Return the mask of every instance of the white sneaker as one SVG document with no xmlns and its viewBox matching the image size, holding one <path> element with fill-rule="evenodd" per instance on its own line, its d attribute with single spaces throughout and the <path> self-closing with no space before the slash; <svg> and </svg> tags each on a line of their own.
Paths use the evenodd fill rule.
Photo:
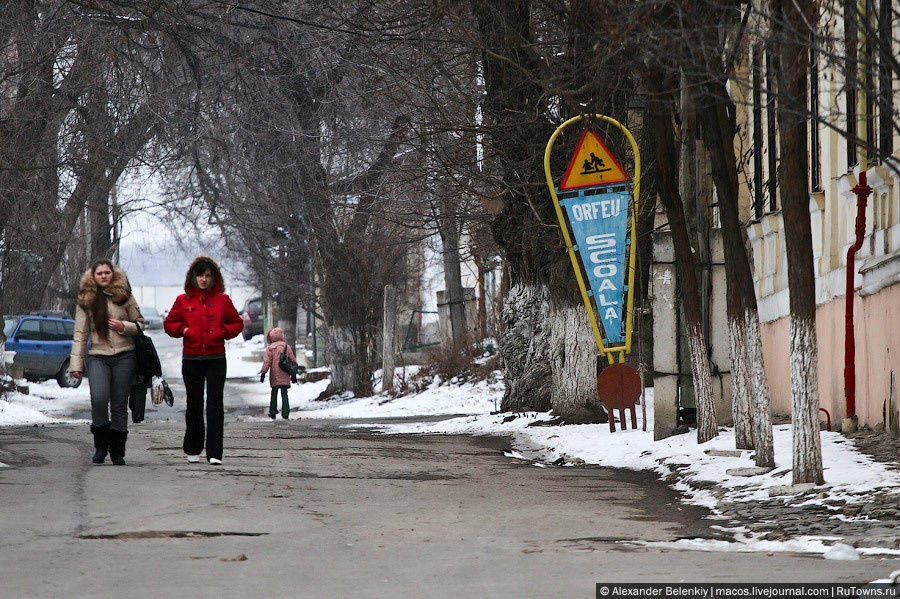
<svg viewBox="0 0 900 599">
<path fill-rule="evenodd" d="M 187 455 L 186 458 L 188 462 L 193 463 L 198 463 L 200 459 L 200 455 Z"/>
<path fill-rule="evenodd" d="M 210 457 L 209 462 L 211 465 L 220 465 L 222 464 L 222 460 L 215 458 L 211 458 Z"/>
</svg>

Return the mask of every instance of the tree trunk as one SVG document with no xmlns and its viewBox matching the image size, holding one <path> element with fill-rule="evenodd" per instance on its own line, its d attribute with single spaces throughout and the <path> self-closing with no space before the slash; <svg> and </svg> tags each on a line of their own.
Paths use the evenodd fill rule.
<svg viewBox="0 0 900 599">
<path fill-rule="evenodd" d="M 756 448 L 756 465 L 769 467 L 774 465 L 774 454 L 768 386 L 763 362 L 756 296 L 744 230 L 739 218 L 738 205 L 739 201 L 737 163 L 734 147 L 735 127 L 727 111 L 731 101 L 724 83 L 718 80 L 706 83 L 694 82 L 701 107 L 700 113 L 706 148 L 711 161 L 713 177 L 716 187 L 722 231 L 727 285 L 727 308 L 731 355 L 733 411 L 737 448 Z"/>
<path fill-rule="evenodd" d="M 110 258 L 110 251 L 112 244 L 112 239 L 110 219 L 110 201 L 109 194 L 100 189 L 91 194 L 92 198 L 87 201 L 87 210 L 89 215 L 90 227 L 91 261 Z"/>
<path fill-rule="evenodd" d="M 551 408 L 552 380 L 550 352 L 550 324 L 546 316 L 549 311 L 549 294 L 547 286 L 516 284 L 509 290 L 504 299 L 500 317 L 502 325 L 498 345 L 498 350 L 503 360 L 506 386 L 501 406 L 502 411 L 546 411 Z"/>
<path fill-rule="evenodd" d="M 552 374 L 551 403 L 554 414 L 561 417 L 568 423 L 593 423 L 606 421 L 606 413 L 599 402 L 596 389 L 597 375 L 597 349 L 586 313 L 583 305 L 558 305 L 551 301 L 551 310 L 546 317 L 550 328 L 550 339 L 549 352 Z"/>
<path fill-rule="evenodd" d="M 382 392 L 393 391 L 394 385 L 393 381 L 394 377 L 396 347 L 395 349 L 397 317 L 397 295 L 396 288 L 392 285 L 386 285 L 384 291 L 383 325 L 382 340 Z"/>
<path fill-rule="evenodd" d="M 790 303 L 790 336 L 793 443 L 793 483 L 824 483 L 818 415 L 817 358 L 815 278 L 809 208 L 806 103 L 808 63 L 808 52 L 805 43 L 810 34 L 807 23 L 815 23 L 816 10 L 811 0 L 797 0 L 783 5 L 785 27 L 779 40 L 781 61 L 778 70 L 778 93 L 777 113 L 782 161 L 781 196 L 783 206 Z"/>
<path fill-rule="evenodd" d="M 755 464 L 760 467 L 774 467 L 775 463 L 769 392 L 765 370 L 758 314 L 755 309 L 747 309 L 745 315 L 745 346 L 747 354 L 747 365 L 750 371 L 750 384 L 753 414 L 753 436 L 755 448 Z"/>
<path fill-rule="evenodd" d="M 372 366 L 369 354 L 368 339 L 366 335 L 361 335 L 351 327 L 343 326 L 331 326 L 327 328 L 326 340 L 328 361 L 331 373 L 331 382 L 329 386 L 319 397 L 322 398 L 345 391 L 351 391 L 355 397 L 364 397 L 373 395 L 372 376 Z"/>
<path fill-rule="evenodd" d="M 505 365 L 503 410 L 549 410 L 551 405 L 550 323 L 546 317 L 549 310 L 550 271 L 555 262 L 567 262 L 549 196 L 543 178 L 543 147 L 553 129 L 547 119 L 547 94 L 538 82 L 537 63 L 533 60 L 531 6 L 530 0 L 514 0 L 510 2 L 483 2 L 472 0 L 470 4 L 483 48 L 482 57 L 485 91 L 483 106 L 486 156 L 485 163 L 496 164 L 503 182 L 502 209 L 491 222 L 491 233 L 507 259 L 512 285 L 501 310 L 502 332 L 498 339 L 498 346 Z"/>
<path fill-rule="evenodd" d="M 674 175 L 679 169 L 673 131 L 671 105 L 666 95 L 667 88 L 660 74 L 648 71 L 645 75 L 645 83 L 653 95 L 651 115 L 651 125 L 656 142 L 656 154 L 660 196 L 665 208 L 673 241 L 677 276 L 688 339 L 696 398 L 698 443 L 703 443 L 717 436 L 717 421 L 711 393 L 711 376 L 706 343 L 704 337 L 696 266 L 685 221 L 683 204 Z"/>
<path fill-rule="evenodd" d="M 297 308 L 297 297 L 286 297 L 282 294 L 279 294 L 279 298 L 276 304 L 276 318 L 277 326 L 283 330 L 285 343 L 296 353 Z"/>
<path fill-rule="evenodd" d="M 707 265 L 711 263 L 711 251 L 709 245 L 709 194 L 701 192 L 700 180 L 709 169 L 707 152 L 699 144 L 702 118 L 698 118 L 697 104 L 691 92 L 691 83 L 682 72 L 681 81 L 681 129 L 679 165 L 679 186 L 686 212 L 685 219 L 696 256 L 702 266 L 698 275 L 698 290 L 702 308 L 701 315 L 708 314 L 710 278 Z M 726 294 L 726 303 L 730 349 L 732 410 L 736 447 L 740 449 L 753 449 L 751 409 L 746 378 L 748 372 L 743 345 L 743 309 L 735 284 L 729 281 Z M 704 335 L 709 335 L 708 321 L 704 318 Z M 703 191 L 709 192 L 708 185 L 703 185 Z M 700 111 L 706 110 L 706 106 L 700 104 Z M 726 273 L 729 267 L 726 259 Z"/>
<path fill-rule="evenodd" d="M 356 339 L 350 327 L 336 326 L 329 326 L 325 331 L 325 342 L 326 358 L 328 362 L 331 375 L 331 382 L 322 395 L 326 397 L 338 392 L 353 389 L 357 379 L 357 364 L 355 358 Z"/>
<path fill-rule="evenodd" d="M 442 255 L 443 275 L 449 306 L 451 335 L 450 337 L 455 345 L 465 343 L 467 336 L 467 330 L 464 289 L 462 283 L 460 247 L 460 234 L 456 220 L 441 214 L 439 230 L 442 243 Z"/>
<path fill-rule="evenodd" d="M 711 163 L 717 194 L 722 231 L 727 288 L 726 293 L 726 306 L 729 336 L 732 382 L 732 408 L 735 431 L 735 444 L 737 449 L 750 449 L 755 448 L 753 399 L 750 394 L 754 387 L 750 377 L 751 370 L 746 350 L 747 334 L 745 314 L 748 309 L 756 310 L 756 301 L 753 280 L 738 214 L 738 184 L 733 142 L 734 135 L 723 104 L 726 98 L 700 95 L 701 117 L 706 147 Z M 723 131 L 721 127 L 728 127 L 729 131 Z M 761 389 L 756 388 L 755 393 L 760 393 Z M 768 404 L 767 394 L 764 403 Z"/>
</svg>

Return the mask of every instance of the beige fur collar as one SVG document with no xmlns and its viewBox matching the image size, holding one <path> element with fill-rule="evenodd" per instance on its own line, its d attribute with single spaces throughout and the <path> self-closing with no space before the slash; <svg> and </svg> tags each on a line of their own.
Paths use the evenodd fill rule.
<svg viewBox="0 0 900 599">
<path fill-rule="evenodd" d="M 110 285 L 102 292 L 118 305 L 123 305 L 131 296 L 131 288 L 126 275 L 123 270 L 118 267 L 114 267 L 112 280 Z M 77 301 L 82 308 L 89 310 L 95 299 L 98 287 L 90 268 L 82 275 L 80 282 Z"/>
</svg>

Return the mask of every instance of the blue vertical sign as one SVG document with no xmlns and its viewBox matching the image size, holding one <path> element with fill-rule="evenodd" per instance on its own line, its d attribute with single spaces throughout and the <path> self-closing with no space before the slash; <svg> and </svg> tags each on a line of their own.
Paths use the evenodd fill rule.
<svg viewBox="0 0 900 599">
<path fill-rule="evenodd" d="M 627 287 L 628 253 L 630 249 L 629 227 L 630 221 L 629 207 L 632 192 L 629 185 L 608 185 L 578 191 L 576 196 L 561 199 L 559 203 L 564 209 L 575 246 L 584 272 L 588 295 L 597 314 L 605 347 L 609 349 L 625 346 L 625 308 L 629 291 Z"/>
</svg>

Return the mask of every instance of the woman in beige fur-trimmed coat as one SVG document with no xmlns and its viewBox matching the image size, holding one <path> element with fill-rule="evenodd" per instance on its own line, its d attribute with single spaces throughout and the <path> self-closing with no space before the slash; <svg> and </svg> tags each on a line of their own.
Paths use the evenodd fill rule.
<svg viewBox="0 0 900 599">
<path fill-rule="evenodd" d="M 98 464 L 103 463 L 108 452 L 114 465 L 123 465 L 127 435 L 127 404 L 136 366 L 134 338 L 144 326 L 144 321 L 125 273 L 107 260 L 98 260 L 81 278 L 77 301 L 74 336 L 70 361 L 70 373 L 79 378 L 85 373 L 85 350 L 90 339 L 87 373 L 90 385 L 92 419 L 91 430 L 94 436 L 95 451 L 92 461 Z"/>
</svg>

